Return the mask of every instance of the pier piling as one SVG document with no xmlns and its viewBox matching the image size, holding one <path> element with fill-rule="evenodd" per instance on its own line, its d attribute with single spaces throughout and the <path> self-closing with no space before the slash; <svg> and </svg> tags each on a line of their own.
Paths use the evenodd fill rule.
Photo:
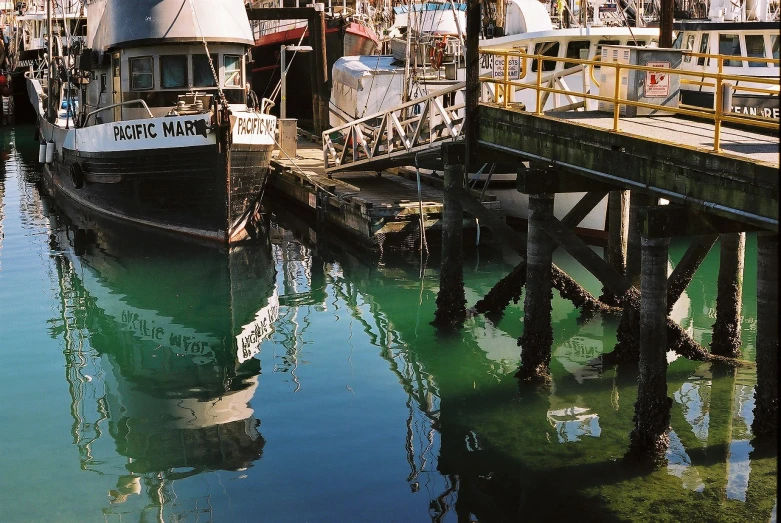
<svg viewBox="0 0 781 523">
<path fill-rule="evenodd" d="M 713 326 L 713 336 L 711 346 L 711 352 L 718 355 L 736 358 L 740 356 L 741 342 L 741 319 L 743 276 L 745 244 L 745 233 L 720 234 L 720 260 L 717 290 L 716 321 Z"/>
<path fill-rule="evenodd" d="M 626 262 L 629 220 L 629 191 L 623 190 L 609 192 L 608 209 L 608 243 L 606 249 L 605 258 L 608 264 L 613 270 L 622 275 L 626 274 Z M 614 305 L 619 305 L 620 297 L 616 296 L 610 289 L 603 288 L 602 301 Z"/>
<path fill-rule="evenodd" d="M 442 145 L 442 155 L 444 167 L 444 201 L 442 235 L 442 254 L 440 276 L 440 287 L 436 302 L 435 318 L 433 324 L 439 326 L 456 326 L 462 324 L 466 316 L 466 302 L 463 279 L 463 206 L 453 194 L 453 189 L 462 189 L 465 185 L 464 169 L 465 161 L 465 148 L 463 144 L 449 143 Z"/>
<path fill-rule="evenodd" d="M 553 216 L 554 194 L 548 193 L 529 194 L 526 279 L 526 291 L 524 303 L 524 328 L 519 343 L 522 347 L 519 377 L 529 380 L 548 380 L 553 336 L 551 321 L 551 311 L 552 289 L 551 285 L 552 259 L 555 244 L 551 237 L 544 231 L 544 222 Z"/>
<path fill-rule="evenodd" d="M 778 427 L 778 277 L 778 234 L 757 234 L 757 321 L 756 344 L 757 384 L 755 394 L 755 415 L 751 430 L 758 436 L 776 436 Z"/>
<path fill-rule="evenodd" d="M 642 238 L 641 281 L 639 355 L 639 379 L 638 398 L 635 405 L 634 428 L 630 436 L 630 451 L 640 455 L 656 458 L 663 456 L 669 444 L 668 432 L 672 399 L 667 396 L 667 303 L 667 275 L 669 238 L 652 239 Z"/>
<path fill-rule="evenodd" d="M 633 284 L 637 284 L 641 269 L 641 210 L 646 207 L 650 206 L 653 202 L 653 198 L 646 194 L 632 190 L 630 193 L 628 234 L 626 262 L 626 269 L 625 273 L 628 278 Z"/>
</svg>

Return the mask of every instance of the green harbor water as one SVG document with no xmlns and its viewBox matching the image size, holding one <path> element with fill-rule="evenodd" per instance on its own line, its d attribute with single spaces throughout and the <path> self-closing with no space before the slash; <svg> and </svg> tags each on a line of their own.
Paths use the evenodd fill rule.
<svg viewBox="0 0 781 523">
<path fill-rule="evenodd" d="M 432 325 L 439 277 L 436 256 L 366 255 L 304 221 L 288 206 L 270 206 L 267 239 L 229 251 L 94 222 L 44 197 L 36 184 L 39 169 L 32 127 L 0 128 L 0 350 L 5 362 L 0 369 L 2 456 L 0 460 L 0 522 L 241 522 L 698 521 L 776 521 L 777 504 L 777 442 L 760 443 L 751 434 L 756 376 L 753 365 L 736 369 L 669 356 L 668 383 L 673 406 L 667 463 L 651 469 L 625 460 L 637 392 L 637 367 L 603 365 L 600 356 L 615 346 L 617 317 L 582 318 L 569 302 L 553 296 L 554 341 L 550 390 L 521 387 L 514 375 L 520 360 L 517 339 L 523 331 L 522 302 L 509 307 L 500 318 L 471 317 L 457 334 L 439 333 Z M 698 341 L 707 346 L 715 314 L 718 248 L 713 248 L 672 315 Z M 514 257 L 488 245 L 466 254 L 465 283 L 470 306 L 513 267 Z M 756 312 L 756 238 L 747 237 L 743 316 L 743 358 L 753 362 Z M 570 258 L 557 251 L 554 261 L 598 296 L 601 286 Z M 673 242 L 670 251 L 671 268 L 682 257 L 687 243 Z"/>
</svg>

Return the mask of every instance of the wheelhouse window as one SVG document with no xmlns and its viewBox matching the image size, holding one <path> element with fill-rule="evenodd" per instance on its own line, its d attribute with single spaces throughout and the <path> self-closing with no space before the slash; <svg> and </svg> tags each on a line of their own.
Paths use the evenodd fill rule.
<svg viewBox="0 0 781 523">
<path fill-rule="evenodd" d="M 187 65 L 187 55 L 160 55 L 160 68 L 161 88 L 165 89 L 186 88 L 188 84 Z"/>
<path fill-rule="evenodd" d="M 567 44 L 566 57 L 574 59 L 588 59 L 588 52 L 590 45 L 590 41 L 572 41 Z M 570 62 L 566 62 L 564 66 L 566 68 L 575 67 L 577 64 Z M 585 56 L 582 56 L 581 51 L 585 51 Z"/>
<path fill-rule="evenodd" d="M 740 39 L 738 34 L 721 33 L 719 36 L 719 55 L 736 56 L 740 56 Z M 742 67 L 742 60 L 724 59 L 724 66 L 735 67 Z"/>
<path fill-rule="evenodd" d="M 241 57 L 237 55 L 224 55 L 224 87 L 243 87 L 241 65 Z"/>
<path fill-rule="evenodd" d="M 536 45 L 535 54 L 538 55 L 558 57 L 559 49 L 559 42 L 543 42 Z M 543 71 L 551 71 L 555 70 L 557 62 L 552 60 L 543 60 L 542 63 Z M 537 72 L 538 61 L 534 60 L 532 67 L 532 71 Z"/>
<path fill-rule="evenodd" d="M 691 51 L 694 49 L 695 41 L 695 34 L 687 35 L 685 45 L 683 49 L 686 50 Z M 683 58 L 684 62 L 691 62 L 691 55 L 685 54 Z"/>
<path fill-rule="evenodd" d="M 764 37 L 763 35 L 745 35 L 746 55 L 749 57 L 765 58 L 766 56 L 765 52 Z M 761 61 L 748 61 L 748 67 L 766 67 L 768 62 Z"/>
<path fill-rule="evenodd" d="M 208 56 L 204 54 L 202 55 L 198 54 L 192 56 L 193 76 L 193 87 L 216 87 L 217 85 L 212 69 L 210 65 Z M 217 55 L 211 55 L 212 61 L 214 63 L 219 64 Z"/>
<path fill-rule="evenodd" d="M 699 49 L 699 54 L 709 54 L 709 33 L 702 33 Z M 710 63 L 710 59 L 703 56 L 699 56 L 697 60 L 697 65 L 705 65 Z"/>
<path fill-rule="evenodd" d="M 154 85 L 153 72 L 153 61 L 152 57 L 139 57 L 130 59 L 131 81 L 131 90 L 145 90 L 152 89 Z"/>
</svg>

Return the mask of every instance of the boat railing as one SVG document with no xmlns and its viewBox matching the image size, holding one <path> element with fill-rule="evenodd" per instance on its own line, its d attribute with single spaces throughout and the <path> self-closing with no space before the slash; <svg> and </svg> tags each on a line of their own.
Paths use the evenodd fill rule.
<svg viewBox="0 0 781 523">
<path fill-rule="evenodd" d="M 90 117 L 99 113 L 105 111 L 116 108 L 130 105 L 135 104 L 140 104 L 147 111 L 149 118 L 153 118 L 154 116 L 145 101 L 141 99 L 131 100 L 109 105 L 104 107 L 102 107 L 88 113 L 85 119 L 83 127 L 87 127 L 89 125 L 89 121 Z"/>
<path fill-rule="evenodd" d="M 781 78 L 752 76 L 724 73 L 724 62 L 730 60 L 735 60 L 735 56 L 690 54 L 694 56 L 704 56 L 717 61 L 717 72 L 675 69 L 583 59 L 553 57 L 544 55 L 526 54 L 518 50 L 485 50 L 480 53 L 494 55 L 494 59 L 504 59 L 504 67 L 499 72 L 494 66 L 494 75 L 481 75 L 480 82 L 497 85 L 495 93 L 490 101 L 483 98 L 482 102 L 495 103 L 507 108 L 514 104 L 514 98 L 517 92 L 526 89 L 534 90 L 536 104 L 532 107 L 521 108 L 542 116 L 545 106 L 544 97 L 553 94 L 573 96 L 573 91 L 561 88 L 543 74 L 534 74 L 532 82 L 525 81 L 529 64 L 536 63 L 537 70 L 543 70 L 542 61 L 565 62 L 569 64 L 614 69 L 614 78 L 622 78 L 622 72 L 632 71 L 655 73 L 659 75 L 678 75 L 681 82 L 685 80 L 713 86 L 715 102 L 712 109 L 680 104 L 676 106 L 656 104 L 645 101 L 629 100 L 626 93 L 622 96 L 620 90 L 622 81 L 615 81 L 612 95 L 594 94 L 584 88 L 574 96 L 578 99 L 605 102 L 613 111 L 613 131 L 620 131 L 620 119 L 622 108 L 633 107 L 656 111 L 660 114 L 673 114 L 711 120 L 714 122 L 713 151 L 720 152 L 720 136 L 722 124 L 729 123 L 764 129 L 778 129 L 779 117 L 772 114 L 746 114 L 733 112 L 729 102 L 735 92 L 747 92 L 778 96 Z M 739 60 L 765 62 L 779 68 L 780 59 L 741 57 Z M 569 105 L 570 109 L 584 107 L 582 103 Z M 517 68 L 511 67 L 512 60 L 516 60 Z"/>
</svg>

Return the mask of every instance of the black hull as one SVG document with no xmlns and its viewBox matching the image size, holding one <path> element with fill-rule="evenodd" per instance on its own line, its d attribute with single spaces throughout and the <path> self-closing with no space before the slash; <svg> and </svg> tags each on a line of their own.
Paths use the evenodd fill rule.
<svg viewBox="0 0 781 523">
<path fill-rule="evenodd" d="M 233 243 L 250 235 L 259 216 L 260 203 L 267 181 L 273 145 L 250 148 L 234 145 L 228 153 L 219 153 L 216 145 L 175 149 L 90 153 L 63 149 L 63 156 L 44 169 L 44 184 L 48 193 L 55 196 L 60 193 L 79 205 L 114 219 L 225 243 Z"/>
</svg>

